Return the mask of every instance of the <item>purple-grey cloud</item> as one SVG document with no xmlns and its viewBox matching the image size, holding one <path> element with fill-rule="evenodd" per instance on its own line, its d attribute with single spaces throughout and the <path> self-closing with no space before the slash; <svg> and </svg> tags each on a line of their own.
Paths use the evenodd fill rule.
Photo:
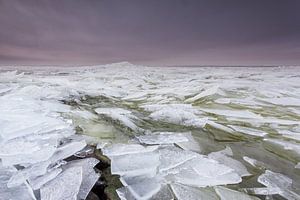
<svg viewBox="0 0 300 200">
<path fill-rule="evenodd" d="M 300 64 L 300 16 L 299 12 L 300 2 L 296 0 L 224 0 L 166 0 L 160 1 L 138 0 L 38 0 L 0 0 L 0 64 L 91 64 L 124 61 L 145 64 L 164 64 L 168 65 L 185 64 Z"/>
</svg>

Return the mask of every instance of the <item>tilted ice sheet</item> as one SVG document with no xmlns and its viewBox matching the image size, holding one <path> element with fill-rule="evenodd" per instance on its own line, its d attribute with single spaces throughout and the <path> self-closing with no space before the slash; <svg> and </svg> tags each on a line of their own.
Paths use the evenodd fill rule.
<svg viewBox="0 0 300 200">
<path fill-rule="evenodd" d="M 192 152 L 190 151 L 186 151 L 174 146 L 170 146 L 168 147 L 162 148 L 158 150 L 160 155 L 160 159 L 159 172 L 164 173 L 168 173 L 168 170 L 180 165 L 196 157 L 197 157 L 197 153 Z"/>
<path fill-rule="evenodd" d="M 157 121 L 161 121 L 174 124 L 186 126 L 199 127 L 203 127 L 206 122 L 207 122 L 207 118 L 198 116 L 196 115 L 201 114 L 201 112 L 194 108 L 189 104 L 157 104 L 153 105 L 145 105 L 141 107 L 147 111 L 148 111 L 152 112 L 149 117 Z"/>
<path fill-rule="evenodd" d="M 220 115 L 228 117 L 246 118 L 253 119 L 263 119 L 263 117 L 248 110 L 227 110 L 219 109 L 221 110 L 215 109 L 210 109 L 200 108 L 200 110 L 205 112 L 213 114 Z"/>
<path fill-rule="evenodd" d="M 299 108 L 300 104 L 300 103 L 298 98 L 290 97 L 281 97 L 277 98 L 263 99 L 261 99 L 259 100 L 265 101 L 272 104 L 284 106 L 298 106 Z"/>
<path fill-rule="evenodd" d="M 171 184 L 171 187 L 178 200 L 187 200 L 185 199 L 194 200 L 204 199 L 207 200 L 219 200 L 219 198 L 218 196 L 212 188 L 199 188 L 191 187 L 179 184 Z"/>
<path fill-rule="evenodd" d="M 78 194 L 78 198 L 81 199 L 86 199 L 86 198 L 88 194 L 92 189 L 94 185 L 99 178 L 99 175 L 95 172 L 94 167 L 99 162 L 97 159 L 93 158 L 85 158 L 87 159 L 82 159 L 74 161 L 68 163 L 67 167 L 73 166 L 76 167 L 82 167 L 82 180 Z"/>
<path fill-rule="evenodd" d="M 36 199 L 31 188 L 30 187 L 25 181 L 20 185 L 16 187 L 12 188 L 8 188 L 7 185 L 8 182 L 13 173 L 16 172 L 16 168 L 12 167 L 3 167 L 0 161 L 0 199 L 7 200 L 11 199 L 12 200 L 34 200 Z"/>
<path fill-rule="evenodd" d="M 45 162 L 36 163 L 27 167 L 23 169 L 17 170 L 13 173 L 9 180 L 7 184 L 8 187 L 15 187 L 21 185 L 26 179 L 33 178 L 44 175 L 47 171 L 48 166 L 52 163 L 49 161 L 43 161 Z"/>
<path fill-rule="evenodd" d="M 225 95 L 225 94 L 220 88 L 217 84 L 216 86 L 212 86 L 212 87 L 205 90 L 198 94 L 193 97 L 186 99 L 185 102 L 190 103 L 192 103 L 196 101 L 204 98 L 209 96 L 216 95 Z"/>
<path fill-rule="evenodd" d="M 111 173 L 113 174 L 126 175 L 136 176 L 144 174 L 155 174 L 158 166 L 159 164 L 159 154 L 155 152 L 146 152 L 148 153 L 143 153 L 131 154 L 116 156 L 110 157 L 111 161 Z"/>
<path fill-rule="evenodd" d="M 79 191 L 82 180 L 82 167 L 72 167 L 67 169 L 61 173 L 54 179 L 43 186 L 40 191 L 41 195 L 41 200 L 75 200 L 77 199 L 77 195 Z"/>
<path fill-rule="evenodd" d="M 151 179 L 146 179 L 143 181 L 127 186 L 128 190 L 130 191 L 134 198 L 141 200 L 144 200 L 149 199 L 160 190 L 161 186 L 160 182 L 154 178 Z"/>
<path fill-rule="evenodd" d="M 163 132 L 156 132 L 151 134 L 145 135 L 137 136 L 138 140 L 142 143 L 147 144 L 170 144 L 184 142 L 188 142 L 188 138 L 185 135 L 185 133 L 164 132 Z"/>
<path fill-rule="evenodd" d="M 216 160 L 225 165 L 234 169 L 236 173 L 243 177 L 243 176 L 247 176 L 251 175 L 247 170 L 247 169 L 242 163 L 237 160 L 234 159 L 229 156 L 227 156 L 224 152 L 220 151 L 218 152 L 213 152 L 208 155 L 209 158 Z"/>
<path fill-rule="evenodd" d="M 266 138 L 268 139 L 264 139 L 263 144 L 266 149 L 276 154 L 293 161 L 299 161 L 300 159 L 300 146 L 298 143 L 291 141 L 285 141 L 285 140 Z"/>
<path fill-rule="evenodd" d="M 253 136 L 259 137 L 263 137 L 267 135 L 267 133 L 263 131 L 256 129 L 245 127 L 240 126 L 228 125 L 228 126 L 236 131 L 241 133 L 246 134 Z"/>
<path fill-rule="evenodd" d="M 293 191 L 292 186 L 292 179 L 282 174 L 273 172 L 269 170 L 266 170 L 264 174 L 260 175 L 258 178 L 258 182 L 266 186 L 266 187 L 271 189 L 274 188 L 277 190 L 277 194 L 278 194 L 289 200 L 299 199 L 300 197 L 300 195 Z"/>
<path fill-rule="evenodd" d="M 221 164 L 216 161 L 212 159 L 207 158 L 203 156 L 199 155 L 199 156 L 184 164 L 173 169 L 170 173 L 168 180 L 191 186 L 200 187 L 213 186 L 217 185 L 232 184 L 242 182 L 241 178 L 233 169 Z M 177 174 L 172 175 L 176 172 Z"/>
<path fill-rule="evenodd" d="M 138 128 L 133 121 L 133 120 L 137 118 L 131 113 L 133 112 L 120 108 L 98 108 L 94 110 L 96 111 L 95 112 L 99 114 L 105 115 L 112 118 L 114 120 L 118 120 L 119 122 L 133 130 L 137 130 Z"/>
<path fill-rule="evenodd" d="M 43 175 L 32 179 L 29 179 L 29 183 L 32 188 L 32 189 L 36 190 L 40 189 L 43 185 L 55 178 L 62 172 L 62 169 L 60 168 L 56 168 L 58 169 L 54 169 L 46 174 Z"/>
<path fill-rule="evenodd" d="M 122 155 L 140 153 L 144 153 L 151 152 L 157 149 L 159 147 L 157 146 L 150 146 L 146 147 L 142 145 L 138 144 L 113 144 L 113 145 L 103 148 L 103 154 L 110 157 L 114 156 L 118 156 Z"/>
<path fill-rule="evenodd" d="M 244 193 L 237 191 L 233 190 L 223 187 L 217 186 L 219 187 L 215 187 L 215 190 L 218 195 L 219 195 L 221 200 L 231 200 L 235 199 L 244 200 L 259 200 L 259 198 L 252 196 L 250 196 Z"/>
</svg>

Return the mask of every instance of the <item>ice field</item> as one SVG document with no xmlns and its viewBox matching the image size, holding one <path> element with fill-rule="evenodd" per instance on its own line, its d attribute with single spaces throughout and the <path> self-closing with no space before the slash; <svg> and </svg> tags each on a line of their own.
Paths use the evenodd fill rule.
<svg viewBox="0 0 300 200">
<path fill-rule="evenodd" d="M 300 199 L 300 68 L 294 67 L 154 67 L 136 66 L 126 62 L 114 64 L 90 67 L 41 68 L 29 67 L 17 70 L 17 67 L 0 67 L 0 200 L 63 200 L 90 199 L 88 195 L 103 173 L 94 168 L 100 161 L 94 155 L 94 151 L 99 151 L 110 159 L 110 171 L 112 175 L 118 175 L 122 186 L 116 189 L 116 195 L 123 200 L 144 200 L 148 199 L 165 200 L 175 199 L 182 200 L 227 200 L 284 199 L 293 200 Z"/>
</svg>

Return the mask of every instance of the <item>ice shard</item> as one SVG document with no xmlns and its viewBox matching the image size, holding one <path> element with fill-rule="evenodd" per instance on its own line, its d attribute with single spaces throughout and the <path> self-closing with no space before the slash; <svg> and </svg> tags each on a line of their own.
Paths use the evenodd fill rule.
<svg viewBox="0 0 300 200">
<path fill-rule="evenodd" d="M 57 176 L 57 177 L 46 184 L 40 189 L 41 196 L 41 200 L 76 200 L 80 189 L 80 187 L 82 180 L 82 167 L 72 167 L 65 170 Z"/>
</svg>

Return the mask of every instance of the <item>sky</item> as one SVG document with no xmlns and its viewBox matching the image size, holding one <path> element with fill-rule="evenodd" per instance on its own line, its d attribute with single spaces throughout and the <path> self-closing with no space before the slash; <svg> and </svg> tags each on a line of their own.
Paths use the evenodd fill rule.
<svg viewBox="0 0 300 200">
<path fill-rule="evenodd" d="M 300 65 L 300 0 L 294 0 L 140 0 L 0 0 L 0 65 L 91 65 L 127 61 L 135 64 L 152 65 L 291 65 Z"/>
</svg>

